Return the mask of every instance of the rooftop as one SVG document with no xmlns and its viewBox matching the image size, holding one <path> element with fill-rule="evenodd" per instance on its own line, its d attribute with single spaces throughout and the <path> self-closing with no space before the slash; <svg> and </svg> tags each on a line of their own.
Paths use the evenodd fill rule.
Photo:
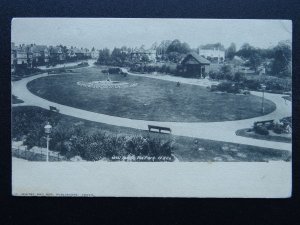
<svg viewBox="0 0 300 225">
<path fill-rule="evenodd" d="M 186 54 L 182 59 L 180 62 L 180 63 L 184 63 L 189 57 L 193 57 L 199 64 L 204 64 L 209 65 L 210 63 L 210 61 L 201 56 L 194 52 L 189 52 L 191 53 Z"/>
</svg>

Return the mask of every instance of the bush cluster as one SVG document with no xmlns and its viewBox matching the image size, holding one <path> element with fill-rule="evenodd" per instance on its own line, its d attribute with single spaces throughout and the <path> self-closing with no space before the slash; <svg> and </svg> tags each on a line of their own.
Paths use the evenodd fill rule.
<svg viewBox="0 0 300 225">
<path fill-rule="evenodd" d="M 13 109 L 11 120 L 12 120 L 12 138 L 16 140 L 22 140 L 26 135 L 26 141 L 29 147 L 33 147 L 35 143 L 39 140 L 43 138 L 44 134 L 44 127 L 48 120 L 52 126 L 56 126 L 59 122 L 61 118 L 61 115 L 57 113 L 44 110 L 40 109 L 35 109 L 34 111 L 32 107 L 18 107 Z"/>
<path fill-rule="evenodd" d="M 280 123 L 271 123 L 267 125 L 254 126 L 253 131 L 258 134 L 264 135 L 268 135 L 269 134 L 269 130 L 272 130 L 274 133 L 279 134 L 287 133 L 292 132 L 288 129 L 288 125 L 291 129 L 292 128 L 292 124 L 291 117 L 285 117 L 280 120 Z"/>
<path fill-rule="evenodd" d="M 269 133 L 268 129 L 266 127 L 262 126 L 254 126 L 254 132 L 261 135 L 268 135 Z"/>
<path fill-rule="evenodd" d="M 42 72 L 42 70 L 37 68 L 31 68 L 23 67 L 19 66 L 21 67 L 16 67 L 16 70 L 12 72 L 12 75 L 17 75 L 21 76 L 32 75 L 37 74 Z"/>
<path fill-rule="evenodd" d="M 173 145 L 172 141 L 148 136 L 123 135 L 101 132 L 95 132 L 91 135 L 87 134 L 84 128 L 79 125 L 74 125 L 70 127 L 65 126 L 61 121 L 61 115 L 59 114 L 39 109 L 33 110 L 29 107 L 24 107 L 24 110 L 15 110 L 12 116 L 12 138 L 15 140 L 24 140 L 24 144 L 28 146 L 29 149 L 35 146 L 46 147 L 46 141 L 44 131 L 44 126 L 48 120 L 53 127 L 50 143 L 50 149 L 58 152 L 68 158 L 79 156 L 84 160 L 95 161 L 105 158 L 112 161 L 116 157 L 121 159 L 128 156 L 132 156 L 135 158 L 142 156 L 152 157 L 154 161 L 165 161 L 162 157 L 166 157 L 170 160 L 173 160 L 172 152 L 173 150 Z M 136 161 L 144 161 L 142 160 L 136 159 Z"/>
<path fill-rule="evenodd" d="M 208 74 L 209 78 L 213 80 L 225 80 L 237 82 L 241 82 L 245 80 L 245 77 L 243 73 L 237 72 L 233 74 L 232 72 L 222 72 L 221 70 L 219 71 L 210 71 Z"/>
<path fill-rule="evenodd" d="M 139 156 L 145 156 L 154 157 L 155 161 L 159 161 L 159 157 L 162 156 L 172 157 L 173 144 L 170 140 L 166 141 L 156 138 L 140 136 L 131 136 L 119 135 L 102 132 L 97 132 L 91 135 L 84 134 L 80 128 L 72 129 L 68 131 L 62 130 L 59 127 L 52 135 L 50 145 L 53 146 L 53 150 L 57 151 L 69 158 L 76 156 L 80 156 L 82 159 L 90 161 L 97 161 L 104 158 L 111 160 L 115 158 L 123 158 L 129 156 L 134 156 L 135 158 Z"/>
<path fill-rule="evenodd" d="M 210 90 L 214 91 L 214 90 L 230 93 L 239 93 L 241 92 L 240 89 L 239 85 L 237 83 L 225 81 L 226 82 L 222 82 L 216 86 L 213 86 L 215 87 Z"/>
<path fill-rule="evenodd" d="M 170 66 L 163 64 L 162 66 L 152 65 L 141 64 L 131 65 L 130 69 L 132 72 L 149 73 L 155 72 L 164 73 L 171 74 L 169 73 L 176 74 L 176 69 L 175 69 Z"/>
<path fill-rule="evenodd" d="M 266 90 L 272 92 L 278 93 L 282 93 L 284 91 L 290 91 L 292 87 L 292 84 L 291 79 L 288 79 L 271 76 L 247 76 L 243 73 L 239 72 L 233 73 L 229 65 L 224 65 L 218 70 L 214 70 L 210 71 L 208 75 L 209 75 L 210 79 L 215 80 L 227 80 L 227 81 L 239 83 L 240 87 L 243 88 L 247 88 L 247 89 L 256 91 L 261 89 L 261 84 L 265 84 L 266 86 Z"/>
<path fill-rule="evenodd" d="M 114 67 L 110 68 L 108 70 L 109 75 L 110 74 L 118 74 L 122 72 L 120 68 Z"/>
</svg>

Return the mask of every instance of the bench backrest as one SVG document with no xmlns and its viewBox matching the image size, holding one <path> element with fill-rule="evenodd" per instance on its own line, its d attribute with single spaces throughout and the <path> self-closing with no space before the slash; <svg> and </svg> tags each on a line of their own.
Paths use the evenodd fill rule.
<svg viewBox="0 0 300 225">
<path fill-rule="evenodd" d="M 265 121 L 260 121 L 254 122 L 254 126 L 263 125 L 267 124 L 271 124 L 275 121 L 273 120 L 267 120 Z"/>
<path fill-rule="evenodd" d="M 148 128 L 151 129 L 151 128 L 165 130 L 172 130 L 170 128 L 166 127 L 156 126 L 152 125 L 148 125 Z"/>
</svg>

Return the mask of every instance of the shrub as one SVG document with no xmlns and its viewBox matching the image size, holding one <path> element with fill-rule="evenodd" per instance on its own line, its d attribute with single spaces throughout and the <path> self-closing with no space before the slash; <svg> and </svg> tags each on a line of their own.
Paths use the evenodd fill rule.
<svg viewBox="0 0 300 225">
<path fill-rule="evenodd" d="M 109 74 L 117 74 L 121 72 L 121 69 L 119 68 L 109 68 L 108 71 Z"/>
<path fill-rule="evenodd" d="M 217 87 L 219 91 L 227 92 L 232 86 L 234 84 L 230 82 L 223 82 L 219 84 L 218 83 Z"/>
<path fill-rule="evenodd" d="M 209 71 L 209 75 L 208 73 L 209 78 L 214 80 L 217 79 L 217 73 L 214 71 Z"/>
<path fill-rule="evenodd" d="M 218 90 L 218 86 L 216 85 L 211 85 L 210 90 L 211 91 L 217 91 Z"/>
<path fill-rule="evenodd" d="M 146 150 L 147 154 L 144 154 L 152 157 L 165 156 L 171 156 L 172 151 L 173 147 L 171 143 L 171 141 L 162 141 L 161 139 L 155 138 L 147 138 L 146 149 L 143 150 Z"/>
<path fill-rule="evenodd" d="M 232 69 L 230 65 L 223 65 L 220 69 L 221 73 L 225 75 L 225 77 L 229 76 L 233 76 Z"/>
<path fill-rule="evenodd" d="M 285 117 L 281 119 L 280 120 L 281 123 L 290 125 L 292 128 L 292 117 Z"/>
<path fill-rule="evenodd" d="M 251 90 L 258 90 L 261 86 L 259 81 L 255 80 L 245 80 L 243 83 L 245 87 L 249 88 Z"/>
<path fill-rule="evenodd" d="M 234 79 L 234 75 L 231 73 L 226 73 L 228 74 L 224 74 L 225 79 L 229 81 L 233 81 Z"/>
<path fill-rule="evenodd" d="M 245 78 L 244 74 L 240 72 L 237 72 L 234 74 L 233 81 L 238 82 L 244 81 L 245 79 Z"/>
<path fill-rule="evenodd" d="M 236 84 L 232 82 L 223 82 L 217 85 L 217 90 L 224 92 L 233 93 L 239 93 L 240 91 L 239 86 Z"/>
<path fill-rule="evenodd" d="M 266 84 L 266 89 L 269 90 L 281 91 L 285 90 L 287 85 L 279 81 L 279 79 L 277 80 L 268 81 L 264 84 Z"/>
<path fill-rule="evenodd" d="M 262 126 L 254 126 L 254 129 L 253 129 L 255 133 L 262 135 L 268 135 L 269 133 L 268 129 L 266 127 Z"/>
<path fill-rule="evenodd" d="M 24 136 L 31 135 L 28 138 L 28 142 L 30 145 L 39 144 L 41 136 L 44 135 L 44 126 L 46 125 L 46 121 L 49 121 L 52 126 L 56 126 L 62 116 L 59 114 L 39 109 L 33 110 L 32 107 L 22 107 L 20 108 L 14 108 L 12 115 L 12 138 L 19 140 Z"/>
<path fill-rule="evenodd" d="M 143 151 L 144 148 L 147 141 L 148 140 L 143 137 L 139 136 L 133 136 L 128 139 L 126 143 L 126 149 L 129 154 L 132 154 L 136 156 L 140 155 Z"/>
<path fill-rule="evenodd" d="M 281 134 L 285 132 L 285 130 L 284 126 L 277 123 L 275 125 L 274 123 L 273 129 L 274 133 L 279 134 Z"/>
</svg>

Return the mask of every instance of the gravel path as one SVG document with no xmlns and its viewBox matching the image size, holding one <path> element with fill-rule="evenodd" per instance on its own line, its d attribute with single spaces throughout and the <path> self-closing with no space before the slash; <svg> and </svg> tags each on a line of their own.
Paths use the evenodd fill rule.
<svg viewBox="0 0 300 225">
<path fill-rule="evenodd" d="M 12 93 L 20 99 L 24 100 L 24 103 L 16 105 L 23 105 L 38 106 L 42 108 L 49 109 L 50 105 L 58 108 L 62 114 L 72 116 L 91 121 L 113 125 L 145 130 L 147 130 L 149 124 L 154 125 L 170 127 L 172 130 L 172 134 L 176 135 L 220 141 L 256 146 L 292 151 L 292 143 L 286 143 L 269 141 L 254 139 L 238 136 L 235 133 L 236 130 L 251 127 L 255 121 L 272 119 L 278 120 L 283 117 L 291 116 L 291 102 L 283 100 L 282 95 L 277 94 L 265 93 L 265 98 L 273 101 L 276 105 L 276 110 L 270 114 L 259 117 L 249 119 L 233 121 L 215 122 L 195 122 L 191 123 L 183 122 L 163 122 L 139 120 L 135 120 L 96 113 L 48 101 L 31 93 L 27 88 L 27 83 L 38 78 L 48 76 L 47 73 L 25 78 L 18 81 L 12 82 Z M 137 76 L 143 76 L 158 79 L 162 79 L 177 82 L 178 78 L 175 79 L 170 76 L 155 76 L 140 74 L 131 74 Z M 179 82 L 203 86 L 203 81 L 202 83 L 195 79 L 181 78 Z M 252 92 L 250 93 L 258 96 L 262 96 L 262 92 Z"/>
</svg>

